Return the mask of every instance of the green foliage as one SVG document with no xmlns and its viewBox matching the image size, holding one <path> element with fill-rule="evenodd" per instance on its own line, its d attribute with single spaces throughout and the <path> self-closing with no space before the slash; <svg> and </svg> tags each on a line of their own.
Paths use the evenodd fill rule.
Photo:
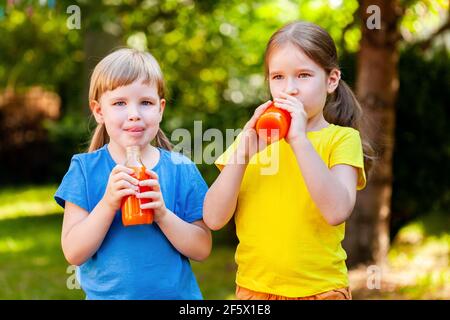
<svg viewBox="0 0 450 320">
<path fill-rule="evenodd" d="M 407 221 L 412 219 L 423 213 L 432 210 L 443 210 L 448 212 L 450 205 L 450 138 L 448 132 L 448 123 L 450 123 L 450 113 L 447 105 L 450 100 L 448 86 L 450 79 L 450 54 L 445 50 L 437 50 L 432 57 L 426 58 L 414 47 L 402 53 L 399 64 L 400 87 L 397 104 L 396 127 L 396 138 L 393 165 L 394 177 L 392 203 L 392 226 L 393 234 Z"/>
<path fill-rule="evenodd" d="M 193 136 L 193 121 L 202 120 L 203 129 L 216 128 L 224 132 L 228 128 L 236 129 L 243 126 L 255 108 L 269 97 L 263 75 L 263 55 L 267 41 L 272 33 L 285 23 L 300 18 L 320 23 L 332 33 L 337 42 L 341 43 L 339 30 L 352 21 L 357 1 L 345 1 L 340 6 L 332 7 L 326 2 L 303 1 L 299 4 L 295 1 L 236 1 L 211 1 L 188 2 L 178 1 L 144 1 L 132 4 L 128 1 L 78 2 L 82 13 L 82 31 L 73 30 L 66 32 L 79 40 L 91 33 L 99 30 L 115 36 L 121 43 L 149 50 L 159 61 L 164 72 L 169 93 L 168 102 L 162 126 L 169 135 L 175 128 L 187 128 Z M 72 121 L 67 119 L 74 116 L 73 111 L 60 122 L 48 125 L 53 150 L 69 158 L 70 151 L 77 152 L 86 135 L 80 132 L 81 126 L 70 132 L 70 124 L 81 120 Z M 60 93 L 63 98 L 63 110 L 75 110 L 76 106 L 66 106 L 78 103 L 78 112 L 84 116 L 80 102 L 81 86 L 76 94 L 67 83 L 52 76 L 55 82 L 60 82 Z M 210 184 L 219 172 L 212 166 L 201 164 L 200 169 Z M 68 16 L 62 13 L 65 1 L 52 14 L 59 17 L 61 21 Z M 61 177 L 61 169 L 58 164 L 54 173 L 46 176 Z M 350 47 L 356 47 L 357 37 L 346 44 Z M 31 43 L 33 51 L 39 51 L 42 45 Z M 67 164 L 68 160 L 57 156 L 57 163 Z M 77 50 L 82 50 L 82 43 L 77 41 Z M 80 80 L 80 72 L 73 77 Z M 81 69 L 83 65 L 79 63 L 75 66 Z M 82 57 L 90 61 L 94 57 Z"/>
<path fill-rule="evenodd" d="M 13 7 L 8 5 L 4 10 L 4 18 L 0 20 L 1 39 L 0 44 L 0 87 L 20 88 L 36 84 L 40 84 L 52 89 L 57 90 L 60 83 L 70 81 L 75 74 L 84 57 L 81 45 L 81 39 L 79 33 L 70 31 L 66 26 L 66 15 L 40 6 L 27 7 L 23 1 Z"/>
</svg>

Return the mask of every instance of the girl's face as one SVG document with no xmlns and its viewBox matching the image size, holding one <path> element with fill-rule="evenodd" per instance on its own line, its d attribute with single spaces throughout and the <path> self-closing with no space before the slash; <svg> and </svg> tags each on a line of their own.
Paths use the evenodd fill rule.
<svg viewBox="0 0 450 320">
<path fill-rule="evenodd" d="M 269 57 L 268 63 L 269 75 L 269 84 L 271 93 L 273 98 L 280 98 L 280 93 L 284 92 L 298 99 L 303 105 L 307 114 L 309 119 L 321 114 L 325 105 L 327 94 L 332 93 L 336 88 L 339 82 L 340 73 L 337 69 L 333 69 L 328 76 L 323 68 L 322 68 L 311 59 L 301 50 L 297 47 L 291 44 L 287 44 L 277 48 L 273 49 Z"/>
<path fill-rule="evenodd" d="M 159 98 L 156 84 L 149 85 L 144 83 L 141 78 L 128 85 L 103 93 L 98 102 L 93 100 L 91 103 L 91 108 L 98 123 L 104 123 L 109 136 L 112 143 L 116 143 L 123 148 L 130 146 L 137 145 L 143 147 L 149 144 L 156 136 L 165 106 L 165 100 Z"/>
</svg>

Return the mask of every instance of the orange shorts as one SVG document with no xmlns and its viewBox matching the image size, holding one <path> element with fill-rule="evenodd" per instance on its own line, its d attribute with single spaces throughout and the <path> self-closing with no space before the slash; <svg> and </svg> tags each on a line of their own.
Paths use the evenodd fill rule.
<svg viewBox="0 0 450 320">
<path fill-rule="evenodd" d="M 236 288 L 236 298 L 239 300 L 351 300 L 352 298 L 351 293 L 349 288 L 342 288 L 333 290 L 310 296 L 302 297 L 288 297 L 272 294 L 260 292 L 253 291 L 249 289 L 244 288 L 237 285 Z"/>
</svg>

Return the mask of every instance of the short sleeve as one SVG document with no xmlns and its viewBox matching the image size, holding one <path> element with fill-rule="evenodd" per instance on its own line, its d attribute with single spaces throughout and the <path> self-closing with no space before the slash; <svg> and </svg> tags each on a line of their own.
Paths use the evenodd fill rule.
<svg viewBox="0 0 450 320">
<path fill-rule="evenodd" d="M 181 218 L 187 222 L 191 223 L 195 221 L 203 219 L 203 205 L 208 187 L 195 164 L 193 163 L 184 165 L 180 182 L 179 180 L 180 194 L 176 202 L 176 210 Z"/>
<path fill-rule="evenodd" d="M 222 170 L 225 165 L 229 162 L 230 158 L 234 153 L 235 152 L 241 137 L 242 131 L 236 138 L 232 144 L 226 149 L 224 153 L 219 156 L 215 161 L 214 164 L 220 169 L 218 170 Z"/>
<path fill-rule="evenodd" d="M 364 159 L 361 139 L 358 131 L 349 127 L 348 129 L 338 136 L 336 141 L 333 144 L 332 149 L 330 155 L 330 168 L 336 165 L 341 164 L 346 164 L 358 168 L 358 177 L 357 190 L 360 190 L 364 188 L 366 184 L 366 177 L 364 167 Z"/>
<path fill-rule="evenodd" d="M 54 196 L 55 201 L 62 207 L 65 208 L 65 202 L 68 201 L 75 204 L 80 207 L 88 211 L 88 201 L 87 194 L 86 177 L 81 161 L 77 156 L 73 156 L 68 170 L 63 178 L 61 183 L 58 188 Z"/>
</svg>

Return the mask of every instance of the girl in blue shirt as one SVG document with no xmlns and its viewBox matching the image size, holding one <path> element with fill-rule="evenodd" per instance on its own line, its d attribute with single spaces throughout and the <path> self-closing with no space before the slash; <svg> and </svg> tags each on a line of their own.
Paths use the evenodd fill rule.
<svg viewBox="0 0 450 320">
<path fill-rule="evenodd" d="M 159 127 L 165 106 L 163 75 L 157 62 L 151 54 L 131 49 L 120 49 L 110 54 L 98 63 L 92 74 L 89 93 L 90 107 L 98 125 L 93 136 L 88 152 L 73 156 L 70 166 L 55 195 L 55 199 L 64 209 L 64 215 L 61 238 L 64 255 L 69 263 L 77 266 L 77 278 L 88 299 L 201 299 L 202 297 L 188 259 L 200 261 L 207 258 L 211 249 L 211 233 L 202 220 L 203 202 L 208 187 L 193 162 L 180 154 L 170 151 L 171 145 Z M 122 197 L 135 194 L 139 198 L 148 198 L 152 200 L 140 207 L 154 210 L 154 224 L 123 227 L 120 208 Z M 151 179 L 139 182 L 130 175 L 133 171 L 124 166 L 127 146 L 140 146 L 142 161 Z M 139 186 L 151 186 L 152 191 L 139 193 Z"/>
</svg>

